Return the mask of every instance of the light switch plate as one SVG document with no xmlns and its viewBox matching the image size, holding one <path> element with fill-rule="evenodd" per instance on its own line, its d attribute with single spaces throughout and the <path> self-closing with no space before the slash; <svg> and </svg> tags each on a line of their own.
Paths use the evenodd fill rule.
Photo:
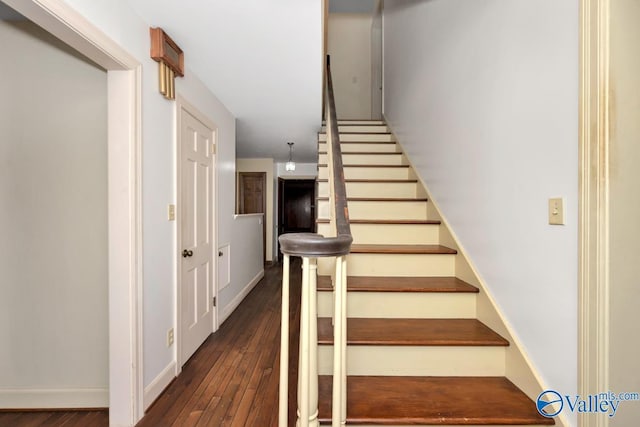
<svg viewBox="0 0 640 427">
<path fill-rule="evenodd" d="M 175 219 L 175 205 L 173 204 L 169 204 L 168 207 L 168 220 L 170 221 L 174 221 Z"/>
<path fill-rule="evenodd" d="M 554 225 L 565 225 L 564 206 L 564 198 L 550 198 L 549 201 L 548 212 L 549 220 L 549 224 Z"/>
</svg>

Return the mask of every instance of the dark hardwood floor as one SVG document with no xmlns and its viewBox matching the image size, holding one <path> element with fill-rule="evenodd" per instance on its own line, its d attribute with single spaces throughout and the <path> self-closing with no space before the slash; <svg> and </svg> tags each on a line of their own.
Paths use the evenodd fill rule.
<svg viewBox="0 0 640 427">
<path fill-rule="evenodd" d="M 108 414 L 106 410 L 101 410 L 97 411 L 48 411 L 26 412 L 0 412 L 0 427 L 25 427 L 48 426 L 80 427 L 97 426 L 108 426 Z"/>
<path fill-rule="evenodd" d="M 236 311 L 228 318 L 215 334 L 211 335 L 189 361 L 185 364 L 181 373 L 149 409 L 137 427 L 230 426 L 257 426 L 262 427 L 277 426 L 279 366 L 281 287 L 282 273 L 280 265 L 265 267 L 265 277 L 246 298 Z M 92 427 L 108 426 L 108 415 L 106 411 L 80 412 L 0 412 L 0 427 L 33 427 L 37 426 Z M 291 327 L 290 378 L 297 378 L 297 356 L 299 317 L 300 279 L 300 261 L 292 258 L 291 277 Z M 290 398 L 289 425 L 295 425 L 295 384 L 291 382 L 289 388 Z"/>
<path fill-rule="evenodd" d="M 265 277 L 247 297 L 241 305 L 214 335 L 210 336 L 200 349 L 185 365 L 181 374 L 167 389 L 151 407 L 137 427 L 200 426 L 277 426 L 279 366 L 281 288 L 281 265 L 265 268 Z M 297 378 L 297 336 L 299 317 L 300 264 L 297 260 L 291 267 L 291 338 L 296 337 L 290 356 L 290 370 L 292 378 Z M 293 406 L 290 404 L 290 425 L 293 425 Z M 290 384 L 290 390 L 295 391 L 294 385 Z M 291 392 L 290 401 L 296 398 Z"/>
</svg>

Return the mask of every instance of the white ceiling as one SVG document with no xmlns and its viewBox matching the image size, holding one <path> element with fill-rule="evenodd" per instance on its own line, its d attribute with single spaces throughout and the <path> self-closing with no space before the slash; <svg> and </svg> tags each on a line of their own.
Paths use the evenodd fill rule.
<svg viewBox="0 0 640 427">
<path fill-rule="evenodd" d="M 288 156 L 287 140 L 295 142 L 294 160 L 302 162 L 316 161 L 316 134 L 321 123 L 322 71 L 322 6 L 320 0 L 126 0 L 149 25 L 162 27 L 184 51 L 186 67 L 198 76 L 237 118 L 237 157 L 272 157 L 277 160 L 286 160 Z"/>
</svg>

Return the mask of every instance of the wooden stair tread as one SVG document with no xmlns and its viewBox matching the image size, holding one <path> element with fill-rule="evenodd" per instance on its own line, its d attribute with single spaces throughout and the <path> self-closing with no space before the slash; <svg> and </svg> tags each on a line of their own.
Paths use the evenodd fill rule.
<svg viewBox="0 0 640 427">
<path fill-rule="evenodd" d="M 390 201 L 397 202 L 425 202 L 429 200 L 426 198 L 378 198 L 356 197 L 347 197 L 347 201 L 361 201 L 386 202 Z M 327 197 L 317 197 L 317 201 L 327 201 L 330 199 Z"/>
<path fill-rule="evenodd" d="M 372 119 L 362 118 L 364 119 L 337 119 L 338 124 L 347 125 L 352 125 L 351 121 L 352 122 L 363 122 L 380 123 L 386 125 L 386 123 L 384 120 Z M 322 125 L 326 125 L 326 120 L 322 120 Z"/>
<path fill-rule="evenodd" d="M 343 152 L 342 155 L 394 155 L 401 155 L 404 153 L 400 152 L 388 152 L 372 151 L 374 152 L 368 151 L 370 152 Z M 320 152 L 319 150 L 318 154 L 321 155 L 323 154 L 327 154 L 327 152 Z"/>
<path fill-rule="evenodd" d="M 392 135 L 392 133 L 390 132 L 372 132 L 354 131 L 354 132 L 339 130 L 339 135 L 361 135 L 365 136 L 372 135 Z M 318 135 L 324 135 L 327 133 L 326 130 L 324 131 L 320 131 L 319 130 Z M 352 125 L 355 126 L 368 126 L 366 125 Z M 342 143 L 346 142 L 350 142 L 348 141 L 341 141 Z M 344 125 L 338 125 L 341 126 L 346 126 Z M 384 125 L 379 125 L 382 126 Z"/>
<path fill-rule="evenodd" d="M 380 277 L 350 276 L 347 280 L 347 290 L 354 292 L 422 292 L 443 293 L 447 292 L 458 293 L 478 293 L 479 289 L 455 277 Z M 317 287 L 319 291 L 331 291 L 332 287 L 331 276 L 318 276 L 317 281 Z"/>
<path fill-rule="evenodd" d="M 419 181 L 415 179 L 345 179 L 344 181 L 347 183 L 416 183 Z M 328 179 L 317 179 L 316 182 L 328 182 Z"/>
<path fill-rule="evenodd" d="M 414 244 L 408 245 L 371 244 L 370 244 L 353 244 L 351 247 L 351 253 L 388 254 L 457 254 L 457 250 L 440 245 L 418 245 Z"/>
<path fill-rule="evenodd" d="M 438 220 L 416 220 L 408 219 L 410 220 L 394 219 L 351 219 L 349 224 L 379 224 L 390 225 L 388 224 L 397 225 L 440 225 L 442 221 Z M 329 223 L 331 219 L 323 218 L 316 219 L 316 223 L 320 224 L 323 223 Z"/>
<path fill-rule="evenodd" d="M 343 168 L 408 168 L 411 166 L 407 165 L 389 165 L 381 164 L 383 165 L 369 164 L 360 164 L 356 165 L 343 165 Z M 325 164 L 318 164 L 318 167 L 326 167 L 329 165 Z"/>
<path fill-rule="evenodd" d="M 387 318 L 349 318 L 347 322 L 347 345 L 424 346 L 508 346 L 509 342 L 481 322 L 476 319 L 409 319 Z M 333 345 L 333 327 L 331 323 L 331 318 L 318 318 L 318 343 L 322 345 Z"/>
<path fill-rule="evenodd" d="M 505 377 L 399 377 L 377 376 L 349 376 L 347 380 L 347 424 L 415 425 L 419 424 L 448 425 L 498 425 L 502 424 L 513 425 L 523 424 L 554 425 L 554 419 L 543 417 L 538 413 L 534 402 Z M 331 422 L 331 404 L 332 378 L 328 376 L 319 376 L 319 421 L 324 424 Z"/>
<path fill-rule="evenodd" d="M 340 141 L 340 144 L 386 144 L 393 145 L 398 144 L 394 141 Z M 369 134 L 367 135 L 387 135 L 387 134 L 380 132 L 373 132 Z M 318 144 L 324 144 L 328 141 L 318 141 Z M 324 134 L 324 132 L 321 133 Z"/>
<path fill-rule="evenodd" d="M 339 131 L 339 134 L 354 135 L 391 135 L 391 132 L 366 132 L 358 131 L 354 132 L 344 131 Z M 323 133 L 327 133 L 325 132 L 320 132 Z"/>
</svg>

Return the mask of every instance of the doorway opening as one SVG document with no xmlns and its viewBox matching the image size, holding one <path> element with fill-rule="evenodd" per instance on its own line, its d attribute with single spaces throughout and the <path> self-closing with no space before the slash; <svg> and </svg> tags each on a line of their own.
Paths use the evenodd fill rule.
<svg viewBox="0 0 640 427">
<path fill-rule="evenodd" d="M 278 236 L 287 233 L 300 233 L 305 232 L 314 233 L 316 229 L 315 216 L 316 183 L 315 179 L 288 179 L 278 178 Z M 278 260 L 283 257 L 278 245 Z"/>
<path fill-rule="evenodd" d="M 142 326 L 141 216 L 140 198 L 141 176 L 141 65 L 138 61 L 62 0 L 3 0 L 3 2 L 48 32 L 75 49 L 107 71 L 107 127 L 108 235 L 108 277 L 109 385 L 108 389 L 109 421 L 112 425 L 134 425 L 142 416 Z"/>
<path fill-rule="evenodd" d="M 0 295 L 0 309 L 11 321 L 3 343 L 12 350 L 0 353 L 0 369 L 4 390 L 0 390 L 0 407 L 7 409 L 36 409 L 57 406 L 80 408 L 107 408 L 109 404 L 108 247 L 107 154 L 107 71 L 22 15 L 7 16 L 3 11 L 10 8 L 0 3 L 0 37 L 5 43 L 5 58 L 10 66 L 4 67 L 0 90 L 4 95 L 0 105 L 4 122 L 0 129 L 0 236 L 0 269 L 4 281 Z M 91 343 L 78 351 L 77 342 Z M 34 59 L 47 67 L 34 66 Z"/>
<path fill-rule="evenodd" d="M 261 213 L 266 215 L 267 204 L 266 183 L 266 172 L 239 172 L 238 213 L 241 214 L 248 214 Z M 263 252 L 266 261 L 266 221 L 262 220 L 263 238 Z"/>
</svg>

